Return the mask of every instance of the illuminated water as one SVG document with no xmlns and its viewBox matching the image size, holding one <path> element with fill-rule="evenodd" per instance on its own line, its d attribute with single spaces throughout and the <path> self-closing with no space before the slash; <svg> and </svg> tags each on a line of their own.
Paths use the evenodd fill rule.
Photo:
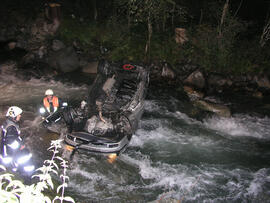
<svg viewBox="0 0 270 203">
<path fill-rule="evenodd" d="M 77 202 L 169 202 L 224 202 L 270 202 L 270 118 L 266 116 L 250 116 L 253 114 L 241 113 L 233 114 L 232 118 L 210 117 L 199 121 L 192 118 L 185 112 L 189 105 L 166 89 L 157 92 L 150 89 L 145 108 L 145 112 L 136 133 L 133 137 L 129 147 L 114 163 L 109 163 L 106 157 L 79 152 L 75 154 L 71 164 L 71 169 L 68 173 L 70 180 L 67 194 L 75 198 Z M 58 135 L 50 133 L 37 126 L 38 121 L 36 111 L 36 107 L 41 100 L 45 89 L 52 88 L 62 97 L 75 103 L 84 98 L 87 93 L 87 86 L 51 81 L 33 80 L 26 82 L 18 80 L 12 76 L 5 77 L 2 73 L 0 85 L 1 89 L 0 103 L 1 121 L 8 104 L 15 104 L 21 106 L 26 110 L 24 115 L 23 130 L 26 135 L 26 142 L 34 152 L 37 163 L 50 156 L 46 150 L 49 140 L 58 138 Z"/>
</svg>

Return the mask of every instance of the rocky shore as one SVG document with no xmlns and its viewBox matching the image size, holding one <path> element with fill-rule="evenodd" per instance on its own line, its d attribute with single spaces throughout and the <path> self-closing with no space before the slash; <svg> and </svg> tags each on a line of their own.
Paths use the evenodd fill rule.
<svg viewBox="0 0 270 203">
<path fill-rule="evenodd" d="M 83 50 L 79 43 L 75 39 L 72 45 L 67 45 L 62 41 L 56 37 L 56 29 L 53 22 L 48 22 L 45 17 L 41 14 L 38 18 L 31 21 L 19 21 L 8 28 L 2 24 L 0 26 L 0 50 L 1 54 L 0 63 L 1 71 L 5 71 L 8 64 L 12 64 L 13 69 L 16 70 L 18 77 L 27 80 L 33 77 L 39 78 L 44 77 L 51 77 L 75 71 L 80 71 L 89 74 L 95 74 L 97 69 L 98 61 L 102 59 L 102 55 L 95 57 L 83 52 Z M 171 86 L 177 91 L 182 91 L 186 93 L 194 107 L 222 116 L 228 117 L 231 116 L 232 112 L 228 105 L 209 100 L 210 95 L 236 93 L 259 100 L 265 99 L 270 94 L 270 83 L 268 73 L 261 73 L 250 75 L 243 74 L 239 75 L 232 75 L 227 73 L 207 72 L 202 69 L 191 62 L 178 64 L 173 67 L 168 63 L 163 61 L 157 61 L 149 64 L 151 82 L 160 85 L 167 85 Z M 267 112 L 269 107 L 265 107 Z"/>
</svg>

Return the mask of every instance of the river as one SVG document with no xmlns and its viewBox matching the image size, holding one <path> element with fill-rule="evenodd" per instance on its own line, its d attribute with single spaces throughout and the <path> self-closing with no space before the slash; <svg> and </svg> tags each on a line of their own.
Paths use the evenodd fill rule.
<svg viewBox="0 0 270 203">
<path fill-rule="evenodd" d="M 270 202 L 270 120 L 268 116 L 257 115 L 247 111 L 234 113 L 230 118 L 211 116 L 198 120 L 185 113 L 190 106 L 175 95 L 171 89 L 158 89 L 152 86 L 148 92 L 148 96 L 145 103 L 145 112 L 127 150 L 112 163 L 107 161 L 107 157 L 78 151 L 70 162 L 68 174 L 70 178 L 66 195 L 72 196 L 77 202 L 85 203 L 92 202 Z M 87 96 L 87 89 L 93 78 L 86 84 L 65 81 L 34 79 L 23 81 L 14 76 L 9 68 L 5 66 L 2 70 L 0 85 L 1 90 L 0 101 L 0 120 L 2 121 L 8 106 L 15 105 L 22 107 L 24 111 L 22 123 L 22 130 L 25 135 L 25 142 L 33 153 L 37 165 L 41 164 L 44 159 L 49 158 L 50 154 L 46 150 L 51 139 L 57 139 L 62 136 L 54 133 L 50 133 L 38 125 L 37 107 L 41 101 L 45 90 L 51 88 L 62 98 L 75 105 Z"/>
</svg>

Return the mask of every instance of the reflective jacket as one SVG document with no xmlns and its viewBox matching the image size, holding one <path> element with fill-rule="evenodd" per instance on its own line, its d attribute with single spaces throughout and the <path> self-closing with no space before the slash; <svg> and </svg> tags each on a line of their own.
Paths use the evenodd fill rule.
<svg viewBox="0 0 270 203">
<path fill-rule="evenodd" d="M 5 138 L 11 136 L 20 136 L 20 131 L 18 123 L 17 123 L 13 120 L 11 119 L 13 118 L 7 118 L 1 127 L 2 129 L 2 138 Z"/>
<path fill-rule="evenodd" d="M 6 147 L 9 138 L 16 139 L 20 142 L 22 142 L 22 138 L 20 136 L 20 131 L 18 123 L 11 118 L 8 117 L 1 127 L 2 133 L 1 131 L 2 141 L 1 139 L 2 145 L 2 154 L 3 156 L 7 156 L 7 145 Z"/>
<path fill-rule="evenodd" d="M 59 101 L 58 97 L 54 96 L 53 95 L 52 102 L 49 102 L 47 97 L 46 96 L 43 100 L 43 104 L 46 109 L 50 114 L 51 111 L 51 103 L 53 107 L 53 112 L 56 112 L 59 106 Z"/>
</svg>

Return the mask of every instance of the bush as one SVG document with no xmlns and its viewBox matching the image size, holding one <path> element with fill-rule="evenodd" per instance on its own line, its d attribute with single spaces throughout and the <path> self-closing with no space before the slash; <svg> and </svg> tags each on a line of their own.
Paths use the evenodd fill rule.
<svg viewBox="0 0 270 203">
<path fill-rule="evenodd" d="M 40 203 L 45 202 L 49 203 L 58 200 L 62 203 L 64 201 L 71 202 L 75 202 L 72 197 L 64 196 L 65 189 L 67 186 L 68 176 L 66 175 L 66 171 L 68 167 L 67 162 L 58 155 L 59 151 L 58 151 L 61 146 L 60 144 L 62 140 L 56 140 L 51 142 L 51 147 L 47 149 L 53 153 L 51 160 L 45 160 L 44 165 L 36 170 L 40 174 L 33 175 L 32 178 L 38 178 L 38 182 L 31 185 L 25 185 L 22 181 L 14 179 L 14 175 L 6 172 L 0 176 L 0 198 L 2 202 L 17 203 L 15 202 L 28 203 Z M 51 175 L 52 173 L 58 175 L 62 181 L 62 184 L 57 187 L 55 194 L 60 194 L 55 196 L 52 201 L 46 193 L 54 189 L 53 181 Z M 62 174 L 58 174 L 59 168 L 58 164 L 57 164 L 56 160 L 60 161 L 60 164 L 63 170 Z M 5 170 L 5 167 L 1 166 L 1 168 Z"/>
</svg>

